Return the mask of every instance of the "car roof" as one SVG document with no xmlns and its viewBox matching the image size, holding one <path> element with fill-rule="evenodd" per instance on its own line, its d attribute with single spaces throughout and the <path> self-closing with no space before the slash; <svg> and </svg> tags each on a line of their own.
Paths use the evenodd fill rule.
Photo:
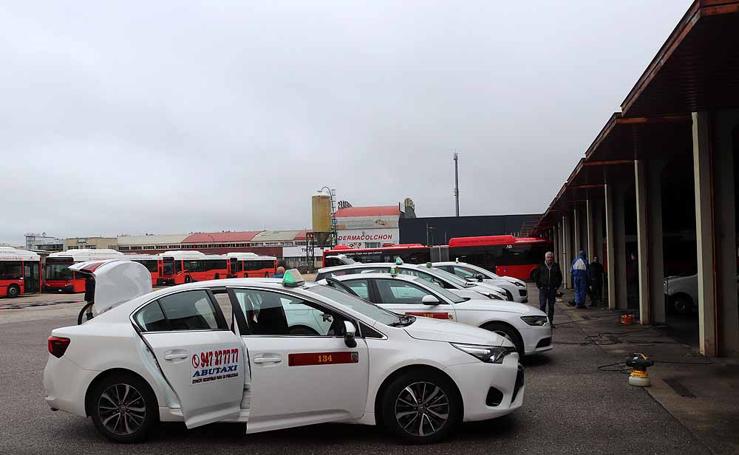
<svg viewBox="0 0 739 455">
<path fill-rule="evenodd" d="M 371 273 L 350 274 L 344 275 L 339 275 L 331 277 L 340 281 L 349 281 L 359 279 L 365 279 L 369 278 L 376 279 L 380 278 L 391 279 L 395 279 L 407 281 L 415 281 L 419 278 L 414 276 L 405 274 L 393 274 L 387 273 L 373 272 Z"/>
<path fill-rule="evenodd" d="M 341 265 L 322 268 L 318 270 L 318 273 L 327 273 L 339 270 L 358 268 L 383 267 L 392 267 L 394 266 L 412 268 L 429 268 L 424 264 L 417 264 L 407 263 L 397 264 L 393 262 L 360 263 L 360 262 L 352 264 L 345 264 Z"/>
<path fill-rule="evenodd" d="M 303 290 L 309 289 L 317 284 L 310 282 L 294 287 L 287 287 L 283 285 L 281 279 L 273 278 L 231 278 L 223 279 L 195 282 L 168 287 L 156 290 L 132 299 L 117 306 L 101 314 L 93 320 L 109 314 L 106 318 L 111 317 L 115 319 L 127 318 L 133 311 L 143 304 L 165 296 L 189 290 L 210 289 L 229 286 L 230 287 L 248 286 L 276 290 L 292 290 L 299 293 Z"/>
</svg>

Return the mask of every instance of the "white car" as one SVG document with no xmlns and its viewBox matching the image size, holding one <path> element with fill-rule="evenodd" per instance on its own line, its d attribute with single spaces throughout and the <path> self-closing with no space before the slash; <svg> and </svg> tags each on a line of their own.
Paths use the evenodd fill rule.
<svg viewBox="0 0 739 455">
<path fill-rule="evenodd" d="M 321 282 L 352 293 L 374 304 L 397 313 L 455 321 L 492 331 L 509 339 L 516 347 L 520 355 L 526 355 L 552 350 L 552 328 L 545 313 L 528 305 L 484 299 L 481 295 L 476 299 L 461 297 L 422 278 L 401 274 L 363 273 L 329 277 Z"/>
<path fill-rule="evenodd" d="M 497 286 L 505 290 L 508 300 L 512 300 L 520 303 L 528 303 L 528 295 L 526 285 L 524 281 L 511 277 L 504 276 L 500 276 L 484 268 L 469 263 L 448 261 L 449 262 L 437 262 L 433 263 L 433 267 L 441 269 L 454 274 L 469 281 L 476 281 Z"/>
<path fill-rule="evenodd" d="M 319 269 L 316 278 L 316 282 L 328 276 L 336 276 L 348 274 L 377 272 L 382 273 L 388 273 L 395 268 L 399 273 L 417 276 L 440 286 L 460 296 L 476 299 L 481 295 L 496 300 L 507 300 L 505 292 L 502 288 L 482 283 L 469 282 L 449 272 L 426 265 L 396 263 L 356 263 Z"/>
<path fill-rule="evenodd" d="M 96 292 L 95 317 L 81 325 L 54 329 L 48 341 L 49 355 L 43 378 L 48 406 L 84 417 L 90 416 L 100 433 L 117 442 L 142 441 L 159 421 L 183 421 L 189 429 L 214 422 L 246 422 L 246 434 L 327 422 L 381 424 L 403 440 L 418 443 L 435 442 L 445 437 L 462 421 L 478 421 L 506 415 L 523 405 L 524 374 L 513 344 L 495 333 L 447 321 L 398 315 L 330 287 L 304 283 L 296 270 L 288 271 L 283 281 L 272 279 L 229 279 L 183 284 L 127 299 L 139 290 L 130 288 L 130 278 L 146 267 L 126 260 L 124 265 L 108 263 L 95 267 Z M 98 299 L 97 290 L 112 286 L 119 291 L 107 294 L 114 300 Z M 294 325 L 302 321 L 312 321 L 317 334 L 305 334 L 305 328 Z"/>
<path fill-rule="evenodd" d="M 689 314 L 698 312 L 698 282 L 696 273 L 691 275 L 669 276 L 664 279 L 664 292 L 671 307 L 679 314 Z M 737 284 L 739 284 L 739 274 L 737 277 Z"/>
</svg>

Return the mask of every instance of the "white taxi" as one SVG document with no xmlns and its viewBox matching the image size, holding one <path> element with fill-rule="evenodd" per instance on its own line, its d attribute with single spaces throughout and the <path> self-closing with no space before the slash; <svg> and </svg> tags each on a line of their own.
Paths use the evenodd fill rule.
<svg viewBox="0 0 739 455">
<path fill-rule="evenodd" d="M 374 272 L 387 273 L 394 269 L 400 273 L 415 276 L 436 284 L 462 297 L 477 298 L 481 295 L 494 300 L 508 300 L 505 290 L 497 286 L 481 283 L 470 282 L 444 270 L 433 267 L 431 263 L 423 264 L 407 264 L 399 260 L 394 263 L 355 263 L 319 269 L 316 278 L 316 282 L 329 276 L 337 276 L 358 273 L 369 273 Z"/>
<path fill-rule="evenodd" d="M 475 281 L 493 285 L 503 288 L 508 296 L 508 300 L 512 300 L 521 303 L 528 303 L 528 295 L 525 281 L 516 278 L 498 275 L 482 267 L 467 263 L 456 261 L 447 261 L 445 262 L 433 262 L 433 267 L 452 273 L 466 280 L 474 282 Z"/>
<path fill-rule="evenodd" d="M 552 327 L 546 314 L 538 309 L 524 304 L 487 299 L 480 295 L 472 299 L 455 294 L 423 278 L 406 274 L 362 273 L 328 277 L 321 283 L 344 290 L 372 303 L 397 313 L 455 321 L 489 330 L 507 338 L 515 345 L 520 355 L 527 355 L 552 350 Z"/>
<path fill-rule="evenodd" d="M 95 317 L 80 325 L 54 329 L 48 341 L 49 358 L 43 375 L 47 402 L 53 410 L 60 409 L 83 417 L 90 416 L 100 433 L 117 442 L 142 441 L 159 421 L 183 421 L 189 429 L 214 422 L 246 422 L 246 434 L 327 422 L 380 424 L 400 438 L 413 443 L 435 442 L 447 436 L 461 421 L 478 421 L 506 415 L 523 405 L 524 377 L 515 348 L 508 340 L 491 332 L 452 322 L 398 315 L 330 287 L 304 283 L 297 271 L 289 271 L 283 279 L 231 279 L 185 284 L 130 298 L 141 288 L 131 289 L 129 278 L 146 271 L 142 265 L 126 261 L 114 261 L 95 266 Z M 98 295 L 98 290 L 110 289 L 112 283 L 118 292 Z M 306 332 L 305 321 L 321 321 L 311 324 L 313 332 Z"/>
</svg>

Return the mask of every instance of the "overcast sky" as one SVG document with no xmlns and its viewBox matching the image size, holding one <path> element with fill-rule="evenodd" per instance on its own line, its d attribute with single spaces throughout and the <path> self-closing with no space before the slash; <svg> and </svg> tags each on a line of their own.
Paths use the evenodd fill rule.
<svg viewBox="0 0 739 455">
<path fill-rule="evenodd" d="M 689 5 L 689 0 L 447 1 L 185 1 L 14 1 L 0 6 L 0 241 L 22 243 L 24 232 L 43 232 L 63 237 L 147 233 L 182 233 L 207 230 L 303 228 L 310 225 L 310 194 L 326 184 L 355 206 L 394 204 L 411 196 L 420 216 L 454 215 L 452 152 L 460 154 L 461 211 L 462 215 L 543 212 L 601 127 L 619 105 Z"/>
</svg>

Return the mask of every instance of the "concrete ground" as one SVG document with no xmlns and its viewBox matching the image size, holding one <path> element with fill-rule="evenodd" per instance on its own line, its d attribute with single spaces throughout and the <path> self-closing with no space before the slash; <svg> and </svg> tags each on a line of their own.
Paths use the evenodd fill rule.
<svg viewBox="0 0 739 455">
<path fill-rule="evenodd" d="M 603 308 L 579 310 L 563 305 L 563 309 L 579 329 L 586 334 L 583 343 L 597 345 L 616 362 L 621 362 L 632 353 L 645 353 L 656 365 L 648 370 L 652 385 L 646 389 L 651 396 L 715 453 L 739 453 L 739 359 L 707 358 L 700 355 L 697 348 L 697 324 L 688 317 L 671 317 L 669 326 L 655 327 L 637 325 L 625 326 L 619 324 L 620 313 Z M 565 291 L 562 301 L 571 301 L 571 292 Z M 619 369 L 620 365 L 614 365 L 612 369 Z"/>
<path fill-rule="evenodd" d="M 47 356 L 46 339 L 51 329 L 74 323 L 80 303 L 73 303 L 28 307 L 16 299 L 13 304 L 24 308 L 7 308 L 8 300 L 0 300 L 0 418 L 0 453 L 24 454 L 29 453 L 99 453 L 114 454 L 187 452 L 192 453 L 239 451 L 254 453 L 381 453 L 457 454 L 464 453 L 591 454 L 634 453 L 665 454 L 708 454 L 712 449 L 676 419 L 644 389 L 627 386 L 626 376 L 618 372 L 604 371 L 598 366 L 610 364 L 623 357 L 595 344 L 581 344 L 589 332 L 581 316 L 558 305 L 553 351 L 526 359 L 526 394 L 523 408 L 507 417 L 490 421 L 463 425 L 458 434 L 449 441 L 428 447 L 401 446 L 377 428 L 354 425 L 331 424 L 244 436 L 242 425 L 218 424 L 187 431 L 182 424 L 163 424 L 158 434 L 145 444 L 129 446 L 110 443 L 97 434 L 90 420 L 49 410 L 43 399 L 42 375 Z M 532 301 L 537 302 L 537 294 L 532 290 Z M 63 301 L 71 296 L 54 296 Z"/>
</svg>

